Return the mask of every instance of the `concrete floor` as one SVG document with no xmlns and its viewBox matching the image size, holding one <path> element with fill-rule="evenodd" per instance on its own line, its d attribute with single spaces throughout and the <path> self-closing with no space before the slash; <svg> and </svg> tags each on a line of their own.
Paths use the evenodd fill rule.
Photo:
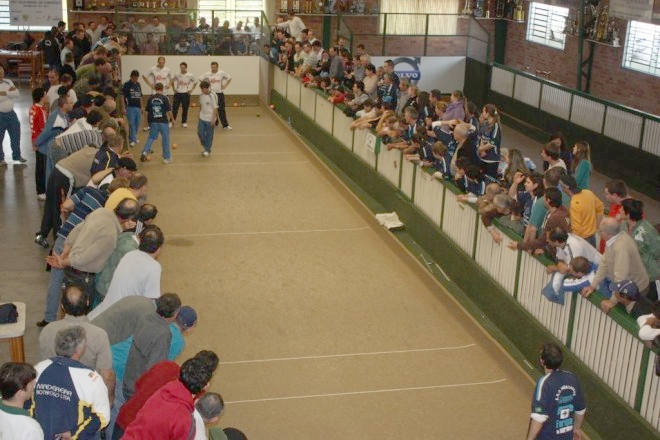
<svg viewBox="0 0 660 440">
<path fill-rule="evenodd" d="M 291 136 L 266 108 L 228 108 L 233 132 L 216 131 L 213 154 L 202 159 L 196 135 L 196 110 L 189 128 L 172 130 L 174 164 L 165 165 L 160 162 L 160 141 L 154 145 L 154 160 L 139 167 L 149 178 L 149 200 L 160 208 L 156 223 L 165 231 L 166 243 L 160 261 L 163 266 L 162 290 L 176 292 L 199 312 L 199 324 L 188 337 L 183 360 L 201 349 L 215 349 L 222 362 L 210 388 L 223 394 L 229 405 L 221 425 L 239 427 L 253 439 L 416 438 L 483 438 L 506 439 L 522 437 L 527 427 L 532 383 L 388 234 L 379 228 L 368 211 L 331 176 L 304 146 Z M 46 251 L 32 242 L 41 219 L 42 205 L 36 199 L 27 115 L 29 91 L 24 89 L 17 110 L 22 123 L 22 150 L 29 164 L 0 169 L 0 194 L 2 198 L 0 300 L 27 302 L 26 361 L 38 363 L 36 322 L 42 318 L 48 273 L 44 272 Z M 537 145 L 520 134 L 507 129 L 503 145 L 525 149 L 536 160 Z M 605 178 L 597 175 L 591 181 L 599 194 Z M 0 363 L 8 360 L 8 346 L 0 344 Z M 9 144 L 5 138 L 4 151 L 9 158 Z M 147 134 L 139 132 L 143 146 Z"/>
</svg>

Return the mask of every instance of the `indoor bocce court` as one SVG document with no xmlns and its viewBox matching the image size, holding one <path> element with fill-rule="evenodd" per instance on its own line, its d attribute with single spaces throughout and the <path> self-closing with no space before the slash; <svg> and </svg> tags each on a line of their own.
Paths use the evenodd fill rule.
<svg viewBox="0 0 660 440">
<path fill-rule="evenodd" d="M 155 143 L 152 160 L 138 165 L 148 178 L 148 201 L 159 208 L 156 224 L 165 232 L 165 248 L 159 260 L 163 266 L 162 291 L 179 293 L 184 304 L 193 306 L 199 314 L 198 324 L 186 337 L 187 346 L 179 362 L 204 349 L 214 350 L 222 361 L 211 383 L 211 390 L 221 393 L 228 405 L 219 425 L 238 427 L 252 439 L 485 438 L 523 438 L 527 428 L 533 383 L 387 230 L 378 224 L 373 215 L 290 130 L 286 123 L 265 106 L 230 107 L 227 114 L 234 131 L 216 130 L 211 157 L 203 158 L 196 134 L 197 109 L 192 108 L 189 128 L 172 128 L 173 164 L 162 164 L 160 140 Z M 24 88 L 17 110 L 22 122 L 22 151 L 30 160 L 26 166 L 10 165 L 2 171 L 2 301 L 22 300 L 28 305 L 25 339 L 26 362 L 38 363 L 38 328 L 34 325 L 43 315 L 48 274 L 44 261 L 48 251 L 32 243 L 41 218 L 42 206 L 34 195 L 33 157 L 28 154 L 27 92 Z M 0 362 L 9 361 L 9 344 L 1 344 Z M 148 135 L 141 131 L 133 155 L 137 156 Z"/>
<path fill-rule="evenodd" d="M 179 124 L 171 130 L 173 164 L 163 164 L 160 138 L 154 144 L 150 162 L 137 160 L 149 133 L 139 130 L 139 144 L 131 150 L 140 170 L 149 178 L 147 200 L 158 207 L 156 223 L 165 233 L 165 245 L 159 261 L 163 266 L 161 291 L 178 293 L 184 304 L 196 308 L 199 323 L 185 336 L 187 347 L 176 361 L 181 362 L 203 349 L 216 351 L 221 362 L 209 388 L 222 395 L 227 405 L 219 426 L 240 428 L 251 439 L 504 439 L 523 438 L 527 429 L 534 381 L 538 374 L 537 360 L 523 355 L 510 345 L 504 349 L 481 325 L 498 334 L 487 315 L 466 313 L 471 301 L 456 295 L 451 275 L 422 251 L 424 244 L 401 238 L 407 231 L 393 233 L 380 226 L 373 214 L 383 211 L 362 187 L 348 186 L 335 174 L 338 168 L 292 128 L 289 120 L 264 103 L 229 97 L 227 110 L 232 132 L 216 128 L 211 156 L 203 158 L 197 132 L 199 106 L 191 108 L 188 129 Z M 39 363 L 38 339 L 49 275 L 44 261 L 49 252 L 33 242 L 44 209 L 34 190 L 34 158 L 29 145 L 29 90 L 23 86 L 15 108 L 21 122 L 21 149 L 28 162 L 0 168 L 2 200 L 0 302 L 23 301 L 26 305 L 24 345 L 26 363 Z M 506 127 L 504 137 L 507 144 L 520 146 L 526 155 L 536 158 L 538 142 Z M 645 202 L 651 216 L 658 214 L 658 204 L 646 196 L 630 191 Z M 10 360 L 10 344 L 0 340 L 0 364 Z M 608 177 L 595 172 L 593 187 L 602 188 Z M 451 293 L 437 280 L 447 280 Z M 6 135 L 4 149 L 9 152 L 9 139 Z M 483 291 L 484 296 L 502 293 Z"/>
</svg>

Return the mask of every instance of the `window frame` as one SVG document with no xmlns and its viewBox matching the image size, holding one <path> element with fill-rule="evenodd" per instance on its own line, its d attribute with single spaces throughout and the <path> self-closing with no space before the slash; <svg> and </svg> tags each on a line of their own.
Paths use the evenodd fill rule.
<svg viewBox="0 0 660 440">
<path fill-rule="evenodd" d="M 378 34 L 412 36 L 421 35 L 438 36 L 445 35 L 457 35 L 458 26 L 459 10 L 461 6 L 461 0 L 380 0 Z M 426 15 L 429 15 L 428 26 L 428 34 L 426 30 Z M 384 22 L 387 15 L 387 23 Z"/>
<path fill-rule="evenodd" d="M 562 7 L 538 2 L 530 2 L 528 12 L 527 28 L 525 34 L 526 41 L 538 44 L 555 49 L 564 51 L 566 42 L 566 35 L 564 32 L 566 20 L 570 12 L 569 8 Z M 542 15 L 541 10 L 545 10 L 545 19 L 540 18 Z"/>
<path fill-rule="evenodd" d="M 623 52 L 621 64 L 622 68 L 656 77 L 660 77 L 660 56 L 657 51 L 660 51 L 660 25 L 633 20 L 629 20 L 627 25 L 626 32 L 625 41 L 623 45 Z M 631 40 L 638 35 L 638 30 L 633 30 L 634 27 L 644 28 L 648 26 L 651 37 L 648 47 L 648 62 L 640 61 L 637 55 L 638 61 L 635 61 L 635 52 L 640 50 L 641 44 L 637 45 Z"/>
<path fill-rule="evenodd" d="M 198 18 L 205 17 L 210 26 L 212 23 L 212 19 L 219 16 L 221 23 L 226 20 L 230 22 L 230 27 L 234 28 L 238 21 L 243 21 L 244 26 L 253 25 L 252 20 L 257 16 L 261 19 L 261 14 L 264 9 L 264 0 L 199 0 L 197 10 L 198 14 Z M 251 7 L 246 6 L 257 2 L 261 3 L 259 9 L 256 9 L 256 5 Z M 223 13 L 211 16 L 209 11 L 219 11 Z"/>
</svg>

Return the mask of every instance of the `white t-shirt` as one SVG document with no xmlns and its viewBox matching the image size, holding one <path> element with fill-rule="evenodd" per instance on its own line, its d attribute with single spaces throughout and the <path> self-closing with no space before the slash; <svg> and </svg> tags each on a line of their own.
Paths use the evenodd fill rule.
<svg viewBox="0 0 660 440">
<path fill-rule="evenodd" d="M 62 84 L 58 84 L 50 87 L 47 93 L 47 96 L 51 112 L 57 108 L 58 103 L 57 103 L 59 96 L 58 91 Z M 75 91 L 71 88 L 67 93 L 68 97 L 70 97 L 74 105 L 78 100 Z"/>
<path fill-rule="evenodd" d="M 646 323 L 648 319 L 654 317 L 654 314 L 650 314 L 642 315 L 637 318 L 637 323 L 640 329 L 638 334 L 641 340 L 648 341 L 653 341 L 656 337 L 660 335 L 660 329 L 653 328 L 651 325 L 647 325 Z"/>
<path fill-rule="evenodd" d="M 164 66 L 162 69 L 157 66 L 153 66 L 149 71 L 149 76 L 153 79 L 153 83 L 154 87 L 157 83 L 163 84 L 164 88 L 164 93 L 171 90 L 172 73 L 168 67 Z M 155 88 L 152 92 L 155 93 Z"/>
<path fill-rule="evenodd" d="M 161 271 L 161 264 L 148 254 L 138 249 L 126 253 L 122 258 L 116 268 L 104 299 L 97 307 L 88 314 L 88 319 L 93 320 L 112 305 L 121 299 L 130 296 L 142 296 L 155 299 L 160 297 L 161 293 L 160 289 Z"/>
<path fill-rule="evenodd" d="M 196 82 L 195 76 L 189 72 L 182 74 L 180 72 L 174 75 L 175 89 L 175 93 L 186 93 L 192 90 Z"/>
<path fill-rule="evenodd" d="M 164 24 L 163 23 L 159 23 L 156 27 L 152 25 L 152 32 L 154 36 L 154 40 L 158 43 L 162 43 L 166 34 L 166 28 Z"/>
<path fill-rule="evenodd" d="M 210 88 L 212 92 L 217 93 L 221 93 L 224 91 L 223 86 L 223 82 L 230 80 L 232 77 L 221 70 L 219 70 L 215 73 L 211 72 L 212 71 L 207 72 L 200 77 L 200 82 L 206 78 L 210 83 Z"/>
<path fill-rule="evenodd" d="M 28 415 L 26 411 L 18 408 L 9 407 L 0 403 L 0 439 L 5 440 L 44 440 L 44 434 L 40 425 L 37 421 Z"/>
<path fill-rule="evenodd" d="M 217 95 L 214 93 L 204 94 L 203 92 L 199 97 L 200 108 L 199 119 L 207 122 L 211 122 L 218 107 Z"/>
<path fill-rule="evenodd" d="M 18 90 L 12 81 L 6 78 L 4 78 L 0 83 L 0 92 L 6 92 L 7 94 L 0 97 L 0 112 L 10 112 L 14 110 L 14 98 L 19 98 L 20 94 Z M 16 90 L 9 91 L 12 87 Z"/>
<path fill-rule="evenodd" d="M 556 256 L 559 261 L 562 261 L 568 265 L 572 259 L 578 257 L 584 257 L 590 262 L 599 265 L 601 260 L 602 256 L 592 245 L 582 238 L 572 233 L 569 233 L 566 244 L 563 249 L 558 247 L 556 250 Z"/>
<path fill-rule="evenodd" d="M 567 171 L 567 167 L 566 164 L 563 159 L 560 158 L 555 164 L 550 164 L 548 168 L 549 169 L 557 167 L 560 167 Z"/>
<path fill-rule="evenodd" d="M 206 428 L 203 419 L 201 415 L 195 407 L 193 415 L 195 421 L 196 431 L 195 435 L 194 440 L 208 440 L 206 432 Z"/>
</svg>

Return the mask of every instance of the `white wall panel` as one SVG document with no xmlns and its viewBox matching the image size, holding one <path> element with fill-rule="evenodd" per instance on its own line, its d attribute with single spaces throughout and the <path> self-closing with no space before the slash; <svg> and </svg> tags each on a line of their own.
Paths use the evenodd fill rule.
<svg viewBox="0 0 660 440">
<path fill-rule="evenodd" d="M 350 150 L 352 149 L 353 137 L 354 131 L 349 128 L 351 123 L 352 123 L 353 119 L 347 116 L 343 113 L 339 107 L 334 107 L 334 120 L 333 135 L 345 147 Z"/>
<path fill-rule="evenodd" d="M 605 109 L 605 105 L 584 97 L 575 95 L 573 99 L 573 107 L 571 115 L 571 122 L 593 131 L 597 133 L 601 133 Z"/>
<path fill-rule="evenodd" d="M 541 103 L 540 108 L 544 111 L 565 120 L 569 120 L 571 99 L 571 93 L 565 90 L 543 83 L 541 95 Z"/>
<path fill-rule="evenodd" d="M 444 193 L 444 186 L 428 172 L 421 168 L 417 167 L 416 172 L 414 203 L 417 207 L 433 221 L 435 225 L 440 226 L 442 208 Z"/>
<path fill-rule="evenodd" d="M 638 147 L 640 143 L 640 139 L 642 131 L 643 117 L 629 112 L 608 106 L 606 116 L 604 130 L 603 134 L 611 138 L 619 141 L 633 147 Z"/>
<path fill-rule="evenodd" d="M 516 75 L 514 91 L 514 99 L 536 108 L 540 107 L 539 106 L 541 82 L 535 79 L 520 75 Z"/>
<path fill-rule="evenodd" d="M 513 96 L 513 89 L 515 74 L 507 70 L 499 68 L 494 66 L 492 69 L 491 82 L 491 90 L 506 96 L 511 97 Z"/>
</svg>

